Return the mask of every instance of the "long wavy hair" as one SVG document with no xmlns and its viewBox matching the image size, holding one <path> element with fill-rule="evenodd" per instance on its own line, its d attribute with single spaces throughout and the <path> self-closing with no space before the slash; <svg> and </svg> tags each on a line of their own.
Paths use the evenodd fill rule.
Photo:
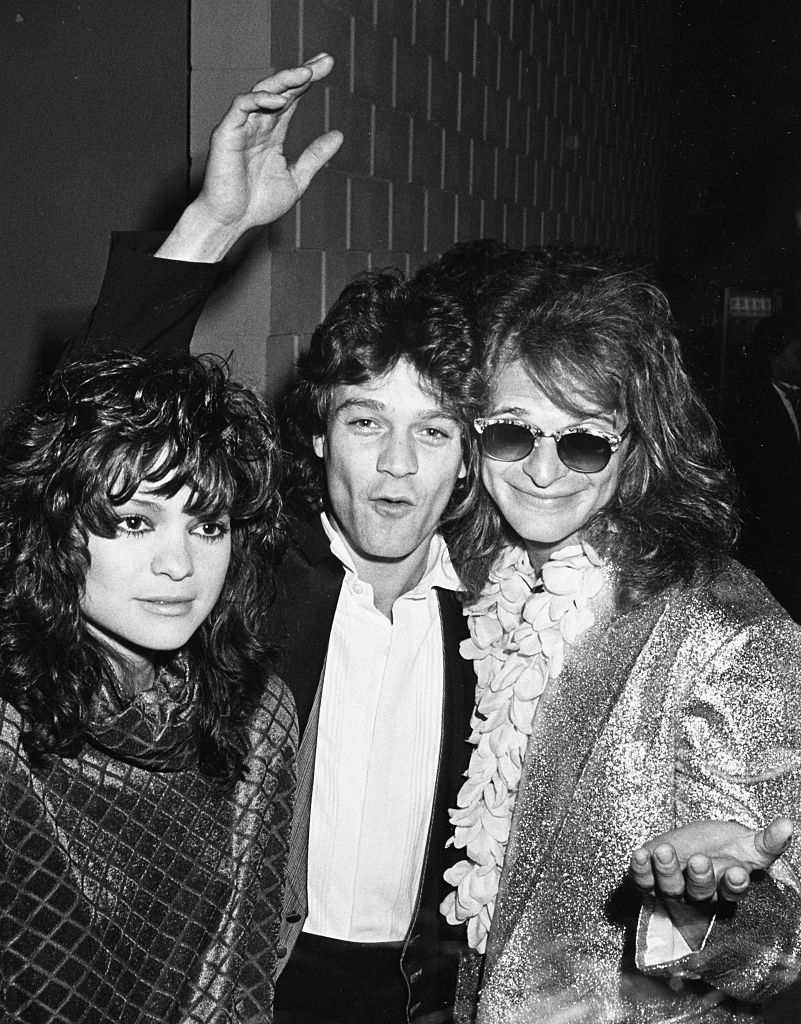
<svg viewBox="0 0 801 1024">
<path fill-rule="evenodd" d="M 80 607 L 89 559 L 88 534 L 111 537 L 116 533 L 115 507 L 129 499 L 143 480 L 162 485 L 155 492 L 169 497 L 188 485 L 192 513 L 208 514 L 231 513 L 232 554 L 224 586 L 213 610 L 180 653 L 195 683 L 197 702 L 194 726 L 200 770 L 225 783 L 241 775 L 247 749 L 246 720 L 259 699 L 273 655 L 266 638 L 266 617 L 273 590 L 275 560 L 284 538 L 278 493 L 279 453 L 272 414 L 255 394 L 231 380 L 223 363 L 212 358 L 120 355 L 74 364 L 59 372 L 37 396 L 11 413 L 0 437 L 0 695 L 13 704 L 24 718 L 23 745 L 34 758 L 49 753 L 74 756 L 86 743 L 92 701 L 99 687 L 125 668 L 87 626 Z"/>
<path fill-rule="evenodd" d="M 479 487 L 476 441 L 470 425 L 479 410 L 483 388 L 474 326 L 456 296 L 404 281 L 397 272 L 383 271 L 362 275 L 346 287 L 314 333 L 309 348 L 299 359 L 297 381 L 284 402 L 282 419 L 287 460 L 286 503 L 296 514 L 307 515 L 325 507 L 326 497 L 324 466 L 313 450 L 313 439 L 326 433 L 334 388 L 338 385 L 362 383 L 382 377 L 404 359 L 418 372 L 424 387 L 460 422 L 467 477 L 457 488 L 443 516 L 442 527 L 445 533 L 465 516 L 474 503 Z"/>
<path fill-rule="evenodd" d="M 713 420 L 686 374 L 666 297 L 640 272 L 621 268 L 619 261 L 580 257 L 575 250 L 567 252 L 540 250 L 521 257 L 494 306 L 484 353 L 484 372 L 488 398 L 494 377 L 504 364 L 520 361 L 534 384 L 556 405 L 580 418 L 590 406 L 616 415 L 630 425 L 618 487 L 613 499 L 586 528 L 585 536 L 613 561 L 618 571 L 620 608 L 633 607 L 678 582 L 713 575 L 736 540 L 738 522 L 734 507 L 736 487 Z M 473 594 L 485 584 L 488 571 L 509 535 L 498 509 L 484 493 L 475 516 L 461 530 L 456 543 L 467 555 L 461 572 Z"/>
</svg>

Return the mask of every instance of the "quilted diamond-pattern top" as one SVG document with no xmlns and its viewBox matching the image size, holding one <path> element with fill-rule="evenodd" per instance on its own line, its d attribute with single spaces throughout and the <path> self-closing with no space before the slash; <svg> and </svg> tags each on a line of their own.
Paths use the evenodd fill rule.
<svg viewBox="0 0 801 1024">
<path fill-rule="evenodd" d="M 251 722 L 246 778 L 227 791 L 201 775 L 184 737 L 191 688 L 159 685 L 123 707 L 100 707 L 106 717 L 97 723 L 97 738 L 76 758 L 48 757 L 43 768 L 33 768 L 20 743 L 21 719 L 14 707 L 0 700 L 0 1018 L 32 1024 L 90 1022 L 181 1024 L 192 1022 L 269 1021 L 272 1014 L 273 972 L 294 781 L 294 756 L 297 739 L 293 701 L 280 679 L 271 677 Z"/>
</svg>

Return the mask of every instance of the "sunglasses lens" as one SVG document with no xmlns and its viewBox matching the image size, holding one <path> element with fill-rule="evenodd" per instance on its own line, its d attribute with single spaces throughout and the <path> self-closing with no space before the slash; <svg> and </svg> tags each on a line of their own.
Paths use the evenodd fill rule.
<svg viewBox="0 0 801 1024">
<path fill-rule="evenodd" d="M 489 457 L 501 461 L 517 461 L 524 458 L 532 451 L 534 444 L 534 437 L 526 428 L 510 423 L 496 423 L 486 426 L 481 436 L 481 445 L 483 453 Z"/>
<path fill-rule="evenodd" d="M 557 447 L 558 456 L 564 464 L 575 471 L 583 473 L 592 473 L 599 472 L 607 466 L 613 453 L 609 441 L 590 433 L 578 432 L 563 436 L 558 442 Z"/>
</svg>

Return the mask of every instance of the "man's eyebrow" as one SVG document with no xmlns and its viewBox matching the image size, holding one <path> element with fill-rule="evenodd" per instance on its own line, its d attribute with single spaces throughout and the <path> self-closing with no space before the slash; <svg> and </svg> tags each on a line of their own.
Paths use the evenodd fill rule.
<svg viewBox="0 0 801 1024">
<path fill-rule="evenodd" d="M 523 419 L 526 413 L 523 409 L 517 406 L 500 404 L 493 407 L 492 417 L 496 417 L 505 416 Z"/>
<path fill-rule="evenodd" d="M 364 410 L 379 413 L 386 411 L 387 405 L 379 400 L 366 397 L 350 397 L 345 399 L 334 408 L 333 416 L 351 410 Z M 426 408 L 413 413 L 414 417 L 419 420 L 447 419 L 456 423 L 460 422 L 457 415 L 445 409 L 434 409 Z"/>
<path fill-rule="evenodd" d="M 353 408 L 363 409 L 367 409 L 375 411 L 382 411 L 386 406 L 377 400 L 365 397 L 351 397 L 343 400 L 333 410 L 335 415 Z"/>
<path fill-rule="evenodd" d="M 509 405 L 499 405 L 493 411 L 489 418 L 497 418 L 506 417 L 527 420 L 531 418 L 529 410 L 517 406 Z M 576 419 L 576 423 L 581 423 L 592 419 L 612 421 L 614 417 L 609 413 L 600 409 L 595 410 L 585 410 L 575 414 Z"/>
<path fill-rule="evenodd" d="M 427 409 L 419 411 L 418 419 L 426 419 L 430 420 L 439 419 L 446 419 L 458 424 L 462 421 L 456 413 L 444 409 L 436 410 Z"/>
</svg>

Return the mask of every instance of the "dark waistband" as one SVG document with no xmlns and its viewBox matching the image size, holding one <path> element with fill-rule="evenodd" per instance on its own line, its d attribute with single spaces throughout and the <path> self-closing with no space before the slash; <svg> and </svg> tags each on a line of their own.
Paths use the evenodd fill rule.
<svg viewBox="0 0 801 1024">
<path fill-rule="evenodd" d="M 404 941 L 388 942 L 356 942 L 338 939 L 302 931 L 298 939 L 308 950 L 321 953 L 338 953 L 342 955 L 363 953 L 367 955 L 372 952 L 379 954 L 383 951 L 401 951 L 404 945 Z"/>
</svg>

